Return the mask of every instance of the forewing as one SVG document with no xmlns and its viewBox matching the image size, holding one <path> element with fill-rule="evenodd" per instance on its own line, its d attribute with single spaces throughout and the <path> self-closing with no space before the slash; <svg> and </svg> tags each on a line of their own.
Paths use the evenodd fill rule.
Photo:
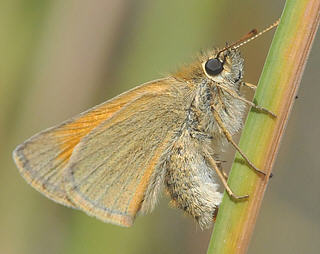
<svg viewBox="0 0 320 254">
<path fill-rule="evenodd" d="M 176 132 L 180 128 L 185 116 L 185 93 L 175 84 L 162 83 L 163 86 L 168 86 L 166 90 L 161 92 L 153 91 L 143 95 L 124 107 L 111 118 L 102 123 L 83 139 L 75 149 L 70 160 L 66 188 L 69 197 L 76 205 L 87 213 L 104 221 L 124 226 L 130 226 L 141 206 L 144 199 L 144 195 L 154 171 L 161 160 L 161 156 L 168 147 Z"/>
<path fill-rule="evenodd" d="M 147 83 L 120 95 L 81 114 L 55 127 L 46 130 L 32 137 L 16 148 L 13 153 L 13 157 L 18 168 L 21 174 L 29 184 L 48 197 L 57 202 L 69 206 L 76 207 L 68 198 L 65 191 L 64 186 L 66 171 L 66 166 L 74 149 L 83 138 L 87 135 L 95 128 L 103 122 L 110 118 L 123 107 L 135 100 L 144 94 L 150 93 L 150 90 L 161 93 L 162 89 L 166 91 L 167 87 L 158 84 L 163 84 L 166 79 L 162 79 L 153 82 Z"/>
</svg>

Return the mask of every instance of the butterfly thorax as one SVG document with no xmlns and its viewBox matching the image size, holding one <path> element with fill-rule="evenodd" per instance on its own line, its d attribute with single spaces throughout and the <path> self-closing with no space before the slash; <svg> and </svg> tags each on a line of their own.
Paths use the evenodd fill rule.
<svg viewBox="0 0 320 254">
<path fill-rule="evenodd" d="M 219 50 L 216 50 L 200 56 L 197 61 L 190 65 L 188 70 L 183 69 L 176 74 L 176 78 L 184 82 L 193 88 L 193 99 L 186 113 L 186 126 L 190 131 L 191 135 L 200 138 L 210 138 L 219 142 L 223 136 L 219 127 L 212 113 L 216 111 L 221 118 L 225 126 L 232 135 L 238 132 L 242 124 L 242 120 L 245 109 L 245 104 L 240 100 L 230 95 L 228 91 L 231 91 L 240 96 L 240 89 L 243 73 L 243 60 L 237 50 L 232 50 L 228 51 L 222 56 L 224 63 L 222 72 L 215 76 L 209 76 L 205 71 L 202 64 L 211 57 L 216 55 Z M 185 73 L 192 73 L 192 76 L 189 76 Z M 227 90 L 221 88 L 220 86 L 224 86 Z"/>
</svg>

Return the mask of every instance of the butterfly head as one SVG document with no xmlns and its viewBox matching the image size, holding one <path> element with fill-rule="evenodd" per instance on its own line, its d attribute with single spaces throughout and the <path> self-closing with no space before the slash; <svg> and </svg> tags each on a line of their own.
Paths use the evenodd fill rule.
<svg viewBox="0 0 320 254">
<path fill-rule="evenodd" d="M 217 50 L 208 54 L 202 61 L 202 70 L 207 79 L 211 80 L 217 83 L 237 83 L 242 80 L 243 70 L 243 59 L 240 55 L 239 51 L 236 49 L 230 49 L 223 51 L 219 51 Z"/>
<path fill-rule="evenodd" d="M 207 52 L 203 53 L 192 63 L 181 68 L 179 72 L 174 75 L 175 78 L 183 81 L 190 84 L 199 85 L 204 82 L 207 83 L 228 83 L 230 85 L 238 84 L 241 81 L 243 73 L 243 58 L 241 57 L 238 49 L 228 49 L 223 51 L 218 49 L 214 49 Z"/>
</svg>

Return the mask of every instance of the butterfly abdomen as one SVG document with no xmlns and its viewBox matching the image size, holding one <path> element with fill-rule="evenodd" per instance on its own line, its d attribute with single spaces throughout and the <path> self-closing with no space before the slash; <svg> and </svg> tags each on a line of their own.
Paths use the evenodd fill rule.
<svg viewBox="0 0 320 254">
<path fill-rule="evenodd" d="M 175 141 L 170 149 L 170 154 L 167 160 L 166 165 L 165 184 L 167 192 L 171 198 L 171 203 L 175 206 L 183 210 L 197 220 L 201 228 L 206 228 L 212 225 L 214 213 L 221 200 L 221 193 L 218 192 L 218 185 L 215 180 L 215 172 L 206 164 L 205 155 L 209 149 L 209 143 L 199 141 L 198 138 L 191 135 L 190 130 L 184 129 Z"/>
</svg>

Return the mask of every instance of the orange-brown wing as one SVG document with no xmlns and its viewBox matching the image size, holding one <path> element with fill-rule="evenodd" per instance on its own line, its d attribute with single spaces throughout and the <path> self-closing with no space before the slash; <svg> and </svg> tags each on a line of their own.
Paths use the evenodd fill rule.
<svg viewBox="0 0 320 254">
<path fill-rule="evenodd" d="M 125 106 L 110 118 L 101 124 L 81 140 L 73 152 L 67 170 L 68 174 L 66 188 L 69 197 L 81 210 L 104 221 L 123 226 L 131 226 L 136 215 L 145 199 L 145 193 L 153 177 L 162 173 L 154 171 L 164 169 L 158 164 L 166 158 L 161 158 L 185 119 L 186 94 L 177 91 L 178 87 L 177 82 L 164 91 L 150 91 Z"/>
<path fill-rule="evenodd" d="M 66 206 L 76 207 L 68 198 L 64 189 L 65 168 L 75 148 L 79 142 L 95 128 L 107 119 L 111 118 L 113 115 L 126 105 L 142 95 L 151 92 L 149 91 L 160 93 L 168 88 L 166 79 L 162 79 L 147 83 L 122 94 L 87 111 L 71 119 L 66 121 L 59 125 L 41 132 L 35 135 L 16 148 L 13 153 L 14 160 L 21 174 L 30 185 L 51 199 Z"/>
</svg>

